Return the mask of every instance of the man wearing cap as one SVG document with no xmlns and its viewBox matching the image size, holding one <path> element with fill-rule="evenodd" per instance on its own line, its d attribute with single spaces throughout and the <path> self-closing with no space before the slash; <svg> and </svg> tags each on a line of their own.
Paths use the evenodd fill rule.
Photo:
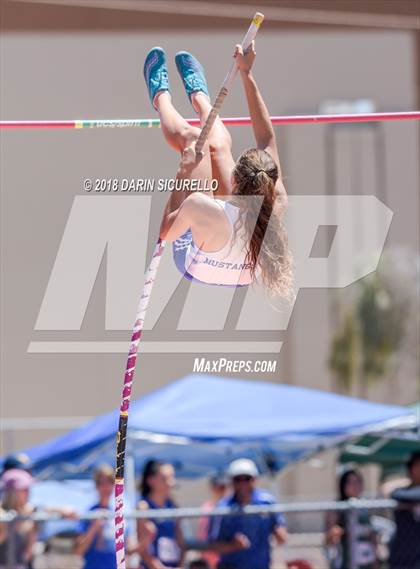
<svg viewBox="0 0 420 569">
<path fill-rule="evenodd" d="M 221 544 L 228 544 L 237 540 L 240 535 L 249 543 L 247 548 L 237 549 L 232 552 L 222 553 L 220 560 L 219 569 L 269 569 L 271 556 L 270 547 L 270 538 L 272 534 L 280 545 L 286 542 L 287 536 L 284 516 L 280 513 L 271 513 L 242 516 L 228 516 L 214 520 L 211 533 L 212 541 Z M 233 494 L 221 500 L 217 506 L 239 509 L 248 505 L 257 505 L 261 506 L 275 504 L 275 499 L 269 493 L 256 487 L 256 482 L 259 474 L 255 463 L 251 460 L 243 458 L 232 462 L 228 469 L 228 475 L 233 485 Z"/>
</svg>

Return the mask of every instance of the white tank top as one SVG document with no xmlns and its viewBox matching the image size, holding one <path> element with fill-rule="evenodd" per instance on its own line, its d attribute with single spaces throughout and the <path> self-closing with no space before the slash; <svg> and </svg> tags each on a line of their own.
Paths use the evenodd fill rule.
<svg viewBox="0 0 420 569">
<path fill-rule="evenodd" d="M 230 223 L 231 229 L 231 234 L 225 246 L 216 252 L 207 252 L 203 251 L 196 246 L 193 241 L 189 245 L 186 252 L 185 261 L 185 268 L 187 272 L 195 278 L 202 282 L 210 284 L 235 286 L 240 285 L 248 285 L 252 283 L 253 279 L 251 273 L 251 263 L 247 263 L 246 259 L 249 243 L 244 226 L 241 226 L 235 235 L 234 226 L 239 217 L 240 213 L 239 208 L 223 200 L 216 199 L 215 201 L 222 207 Z"/>
</svg>

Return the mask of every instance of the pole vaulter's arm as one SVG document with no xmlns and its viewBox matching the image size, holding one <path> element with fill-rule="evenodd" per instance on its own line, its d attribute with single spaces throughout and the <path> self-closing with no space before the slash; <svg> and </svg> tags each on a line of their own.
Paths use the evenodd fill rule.
<svg viewBox="0 0 420 569">
<path fill-rule="evenodd" d="M 256 55 L 254 43 L 253 41 L 251 47 L 244 55 L 241 45 L 237 45 L 234 56 L 240 73 L 246 96 L 252 125 L 256 142 L 257 148 L 267 151 L 272 157 L 278 168 L 279 176 L 279 180 L 276 187 L 279 193 L 283 207 L 287 205 L 287 193 L 281 180 L 282 176 L 280 161 L 274 129 L 268 110 L 251 70 Z"/>
</svg>

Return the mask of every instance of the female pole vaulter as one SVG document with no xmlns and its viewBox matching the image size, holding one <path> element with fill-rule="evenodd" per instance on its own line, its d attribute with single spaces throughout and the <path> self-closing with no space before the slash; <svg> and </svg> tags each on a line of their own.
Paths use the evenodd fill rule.
<svg viewBox="0 0 420 569">
<path fill-rule="evenodd" d="M 176 266 L 188 280 L 212 285 L 229 286 L 246 286 L 258 281 L 272 295 L 289 296 L 292 286 L 292 264 L 282 220 L 287 203 L 287 195 L 281 179 L 281 172 L 276 140 L 268 111 L 251 71 L 256 55 L 254 41 L 245 55 L 241 46 L 237 45 L 234 53 L 247 100 L 256 143 L 255 147 L 244 151 L 235 163 L 232 154 L 232 142 L 230 133 L 218 117 L 214 123 L 200 158 L 196 157 L 194 147 L 201 130 L 190 126 L 174 107 L 171 97 L 165 51 L 160 47 L 153 48 L 147 55 L 144 66 L 144 75 L 152 104 L 159 114 L 163 133 L 168 144 L 182 155 L 176 179 L 187 188 L 185 181 L 196 181 L 212 188 L 212 180 L 217 180 L 217 189 L 203 192 L 184 189 L 172 191 L 165 210 L 160 230 L 161 239 L 172 241 Z M 184 51 L 176 54 L 175 61 L 191 104 L 204 125 L 211 108 L 209 93 L 203 67 L 193 55 Z"/>
</svg>

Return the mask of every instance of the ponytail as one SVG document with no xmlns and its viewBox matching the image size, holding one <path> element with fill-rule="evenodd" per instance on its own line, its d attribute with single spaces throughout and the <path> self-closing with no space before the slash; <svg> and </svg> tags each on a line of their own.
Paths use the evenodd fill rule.
<svg viewBox="0 0 420 569">
<path fill-rule="evenodd" d="M 233 174 L 235 186 L 233 202 L 240 209 L 242 214 L 235 225 L 235 235 L 243 225 L 248 238 L 246 262 L 250 264 L 251 273 L 254 278 L 260 274 L 262 283 L 271 295 L 280 295 L 287 298 L 291 297 L 293 292 L 292 265 L 292 260 L 288 245 L 287 235 L 282 222 L 283 211 L 280 206 L 276 188 L 278 177 L 278 168 L 270 154 L 264 150 L 256 149 L 251 149 L 244 152 L 237 161 Z M 261 199 L 241 200 L 240 196 L 252 196 Z"/>
</svg>

